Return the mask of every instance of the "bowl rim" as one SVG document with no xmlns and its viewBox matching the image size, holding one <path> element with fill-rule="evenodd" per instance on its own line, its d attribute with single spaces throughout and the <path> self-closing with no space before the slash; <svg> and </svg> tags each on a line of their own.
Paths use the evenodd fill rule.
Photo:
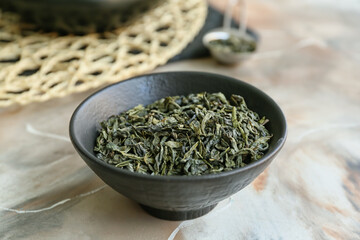
<svg viewBox="0 0 360 240">
<path fill-rule="evenodd" d="M 93 93 L 84 99 L 76 108 L 71 117 L 69 125 L 69 133 L 70 139 L 75 149 L 80 153 L 85 156 L 93 162 L 111 171 L 125 175 L 128 177 L 146 179 L 154 181 L 172 181 L 183 182 L 204 181 L 213 179 L 217 179 L 225 177 L 229 177 L 248 170 L 264 163 L 276 156 L 283 146 L 286 140 L 288 129 L 285 115 L 277 103 L 267 94 L 258 88 L 244 81 L 228 76 L 209 72 L 193 71 L 168 71 L 164 72 L 159 72 L 140 75 L 118 82 L 109 85 Z M 272 151 L 266 153 L 262 158 L 243 167 L 214 174 L 194 175 L 172 175 L 168 176 L 158 175 L 143 174 L 129 171 L 129 170 L 117 168 L 99 159 L 92 153 L 82 146 L 76 136 L 74 128 L 74 124 L 77 114 L 88 101 L 97 95 L 116 85 L 140 78 L 145 78 L 157 75 L 169 74 L 167 73 L 176 74 L 181 74 L 188 73 L 186 74 L 204 75 L 225 78 L 229 81 L 235 81 L 240 82 L 247 87 L 259 91 L 278 109 L 284 128 L 283 136 L 279 138 L 277 142 L 274 143 L 275 147 Z"/>
</svg>

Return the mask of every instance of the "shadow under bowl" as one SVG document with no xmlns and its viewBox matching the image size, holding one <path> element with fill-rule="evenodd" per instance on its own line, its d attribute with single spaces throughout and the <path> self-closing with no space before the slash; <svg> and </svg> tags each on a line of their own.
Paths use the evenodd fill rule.
<svg viewBox="0 0 360 240">
<path fill-rule="evenodd" d="M 192 219 L 204 215 L 213 209 L 218 202 L 229 197 L 249 184 L 267 167 L 281 149 L 286 139 L 287 127 L 285 118 L 280 108 L 270 97 L 260 90 L 246 83 L 236 79 L 220 75 L 200 72 L 165 72 L 139 76 L 114 84 L 96 92 L 81 103 L 75 111 L 70 122 L 70 137 L 75 148 L 87 165 L 108 185 L 123 195 L 139 203 L 150 215 L 169 220 L 183 220 Z M 269 144 L 269 148 L 263 158 L 244 167 L 227 172 L 198 176 L 156 176 L 140 174 L 117 168 L 95 157 L 93 150 L 99 127 L 99 123 L 112 115 L 115 115 L 134 107 L 139 104 L 147 105 L 161 98 L 177 95 L 185 95 L 204 91 L 209 92 L 223 92 L 228 98 L 233 94 L 238 94 L 244 97 L 249 108 L 270 120 L 267 124 L 268 131 L 273 134 Z"/>
</svg>

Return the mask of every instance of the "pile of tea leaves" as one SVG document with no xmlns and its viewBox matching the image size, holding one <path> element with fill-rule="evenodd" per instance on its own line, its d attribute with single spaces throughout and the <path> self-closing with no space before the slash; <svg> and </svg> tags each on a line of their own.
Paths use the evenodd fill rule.
<svg viewBox="0 0 360 240">
<path fill-rule="evenodd" d="M 140 105 L 133 108 L 116 116 L 111 116 L 108 120 L 101 122 L 101 126 L 94 150 L 98 158 L 116 167 L 144 174 L 161 175 L 199 175 L 217 173 L 242 167 L 261 158 L 269 146 L 268 141 L 272 137 L 264 125 L 269 121 L 264 117 L 260 118 L 258 114 L 247 108 L 244 98 L 238 95 L 232 95 L 229 102 L 222 93 L 215 93 L 211 94 L 203 92 L 186 96 L 174 96 L 161 99 L 145 107 Z"/>
<path fill-rule="evenodd" d="M 239 53 L 252 52 L 256 50 L 256 43 L 253 39 L 242 38 L 232 35 L 227 39 L 219 39 L 210 41 L 209 43 L 215 51 L 230 52 Z"/>
</svg>

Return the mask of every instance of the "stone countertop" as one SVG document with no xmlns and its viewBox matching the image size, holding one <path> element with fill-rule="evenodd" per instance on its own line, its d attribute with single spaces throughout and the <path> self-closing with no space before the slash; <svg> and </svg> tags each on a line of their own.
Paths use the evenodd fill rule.
<svg viewBox="0 0 360 240">
<path fill-rule="evenodd" d="M 173 63 L 160 67 L 155 71 L 190 70 L 214 72 L 238 78 L 256 86 L 268 94 L 280 105 L 286 116 L 289 128 L 288 139 L 283 149 L 272 164 L 249 186 L 221 203 L 209 214 L 197 219 L 183 222 L 174 222 L 157 219 L 147 214 L 135 203 L 106 186 L 83 162 L 72 147 L 68 135 L 68 123 L 72 113 L 78 104 L 94 90 L 44 102 L 0 109 L 0 239 L 217 239 L 360 239 L 360 46 L 359 41 L 360 3 L 356 1 L 304 1 L 256 0 L 249 2 L 249 25 L 258 31 L 261 37 L 260 50 L 249 60 L 240 66 L 230 67 L 217 64 L 213 59 L 190 60 Z M 220 10 L 224 7 L 221 1 L 212 1 Z"/>
</svg>

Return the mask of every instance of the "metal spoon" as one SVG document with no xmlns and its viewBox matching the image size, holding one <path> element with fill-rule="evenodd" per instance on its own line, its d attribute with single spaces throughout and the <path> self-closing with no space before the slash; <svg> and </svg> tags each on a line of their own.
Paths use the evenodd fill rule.
<svg viewBox="0 0 360 240">
<path fill-rule="evenodd" d="M 233 64 L 241 62 L 250 57 L 253 52 L 243 51 L 235 52 L 230 50 L 229 48 L 220 48 L 215 46 L 209 43 L 215 40 L 228 40 L 232 36 L 247 41 L 256 43 L 256 39 L 250 35 L 246 31 L 247 16 L 246 5 L 246 0 L 242 0 L 242 6 L 240 11 L 241 19 L 238 30 L 231 27 L 231 21 L 232 9 L 239 0 L 229 0 L 226 11 L 224 17 L 223 27 L 215 29 L 211 31 L 204 35 L 203 39 L 203 43 L 210 51 L 213 57 L 222 63 L 227 64 Z"/>
</svg>

